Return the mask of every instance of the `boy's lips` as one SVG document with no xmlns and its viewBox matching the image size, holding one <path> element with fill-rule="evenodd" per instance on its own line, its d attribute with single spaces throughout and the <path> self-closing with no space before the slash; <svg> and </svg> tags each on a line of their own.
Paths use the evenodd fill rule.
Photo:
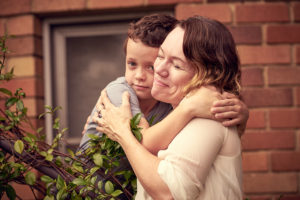
<svg viewBox="0 0 300 200">
<path fill-rule="evenodd" d="M 158 78 L 154 78 L 153 84 L 163 87 L 168 87 L 168 85 L 162 81 L 157 79 Z"/>
<path fill-rule="evenodd" d="M 133 87 L 138 90 L 144 90 L 149 88 L 150 87 L 146 86 L 134 84 Z"/>
</svg>

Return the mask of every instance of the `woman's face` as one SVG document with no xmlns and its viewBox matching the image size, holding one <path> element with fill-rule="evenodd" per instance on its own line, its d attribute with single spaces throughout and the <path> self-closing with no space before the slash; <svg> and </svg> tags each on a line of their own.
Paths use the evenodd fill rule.
<svg viewBox="0 0 300 200">
<path fill-rule="evenodd" d="M 181 27 L 177 27 L 172 31 L 170 32 L 161 46 L 157 57 L 154 64 L 154 77 L 153 86 L 151 92 L 152 95 L 155 99 L 172 104 L 173 108 L 177 106 L 184 96 L 183 88 L 186 86 L 193 77 L 195 73 L 188 63 L 184 55 L 183 50 L 183 41 L 184 31 Z"/>
</svg>

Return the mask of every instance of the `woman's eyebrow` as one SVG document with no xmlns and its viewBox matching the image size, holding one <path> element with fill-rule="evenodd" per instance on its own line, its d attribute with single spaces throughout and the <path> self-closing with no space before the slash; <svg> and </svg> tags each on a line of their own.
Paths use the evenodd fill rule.
<svg viewBox="0 0 300 200">
<path fill-rule="evenodd" d="M 175 60 L 179 60 L 181 62 L 186 63 L 185 59 L 175 56 L 170 56 L 171 59 Z M 163 51 L 162 47 L 158 48 L 161 50 L 164 55 L 164 49 Z"/>
</svg>

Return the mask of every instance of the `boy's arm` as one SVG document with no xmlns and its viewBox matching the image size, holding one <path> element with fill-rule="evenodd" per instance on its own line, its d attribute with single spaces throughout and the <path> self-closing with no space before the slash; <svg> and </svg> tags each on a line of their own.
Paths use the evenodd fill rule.
<svg viewBox="0 0 300 200">
<path fill-rule="evenodd" d="M 185 97 L 177 107 L 165 118 L 161 121 L 151 127 L 147 128 L 140 124 L 143 128 L 142 132 L 143 136 L 142 145 L 146 147 L 150 152 L 156 155 L 158 151 L 162 149 L 166 149 L 171 142 L 176 136 L 186 125 L 191 119 L 195 117 L 208 118 L 213 119 L 213 115 L 211 114 L 210 110 L 214 101 L 220 99 L 220 94 L 214 88 L 202 87 L 199 89 L 191 93 Z M 145 125 L 145 118 L 140 122 Z"/>
<path fill-rule="evenodd" d="M 214 102 L 211 112 L 214 114 L 215 118 L 221 120 L 224 126 L 237 126 L 238 130 L 240 136 L 244 133 L 249 115 L 249 111 L 245 103 L 241 100 L 235 95 L 230 93 L 224 92 L 222 95 L 223 99 L 218 101 Z"/>
</svg>

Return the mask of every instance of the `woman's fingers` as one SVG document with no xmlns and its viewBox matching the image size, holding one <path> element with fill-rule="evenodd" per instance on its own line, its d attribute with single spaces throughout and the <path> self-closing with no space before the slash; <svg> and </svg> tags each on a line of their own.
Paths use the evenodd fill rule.
<svg viewBox="0 0 300 200">
<path fill-rule="evenodd" d="M 130 95 L 128 91 L 124 91 L 126 92 L 123 92 L 122 97 L 122 106 L 130 106 Z"/>
</svg>

